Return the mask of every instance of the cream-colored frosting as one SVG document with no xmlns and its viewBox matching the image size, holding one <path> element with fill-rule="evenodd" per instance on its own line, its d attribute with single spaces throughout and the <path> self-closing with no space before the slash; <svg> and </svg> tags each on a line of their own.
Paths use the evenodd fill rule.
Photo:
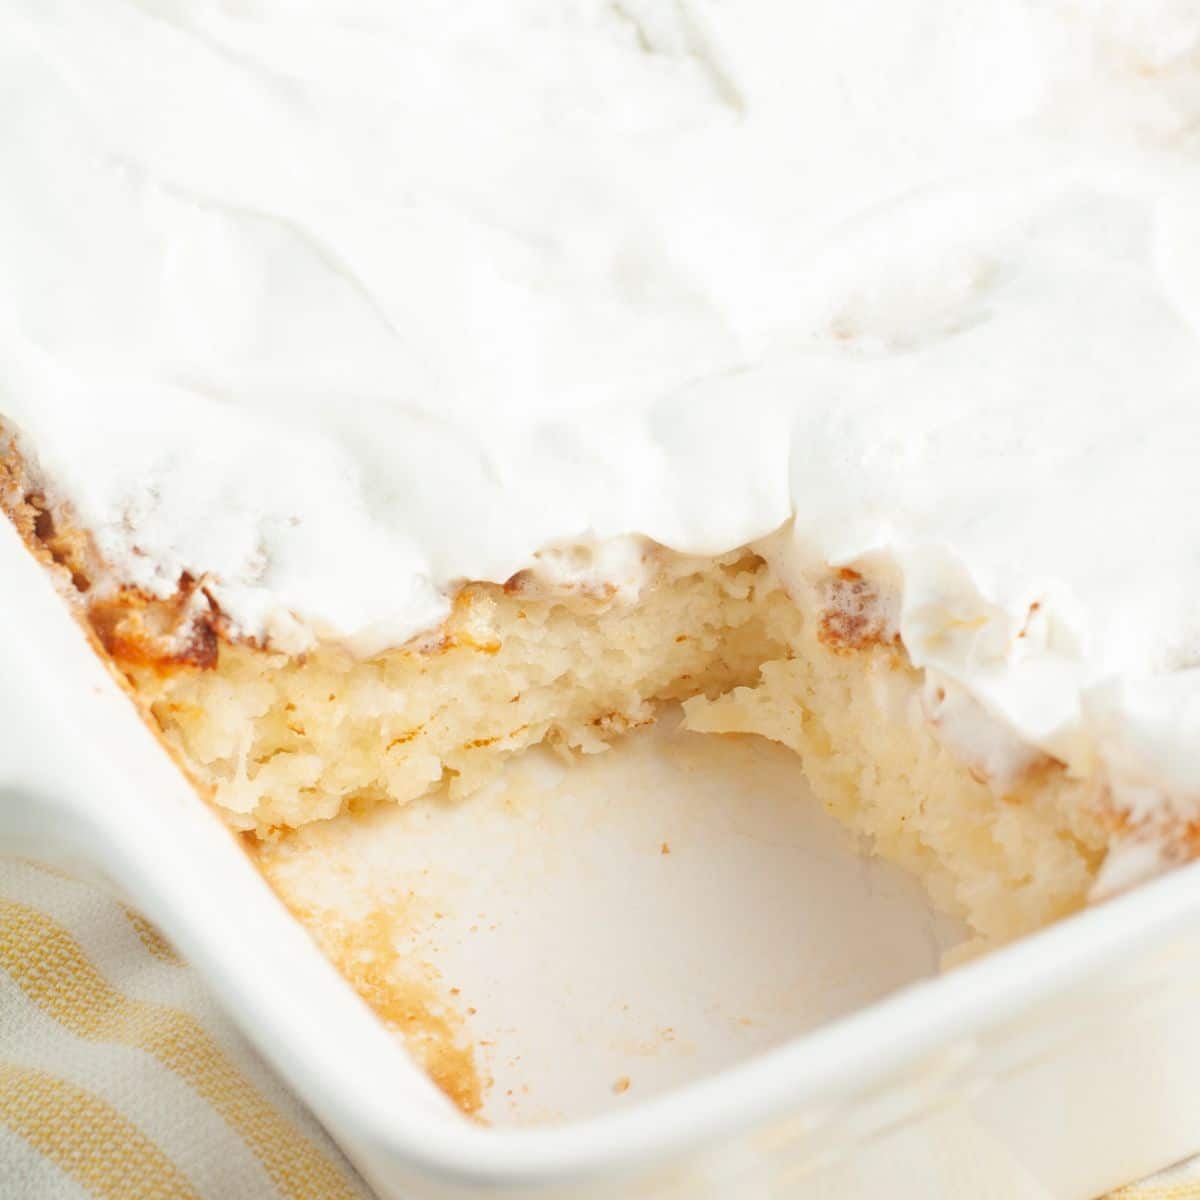
<svg viewBox="0 0 1200 1200">
<path fill-rule="evenodd" d="M 505 579 L 550 547 L 543 569 L 637 586 L 639 536 L 697 555 L 726 551 L 795 524 L 769 544 L 791 572 L 851 563 L 892 587 L 903 643 L 967 707 L 933 714 L 961 737 L 993 720 L 1002 744 L 1048 751 L 1081 772 L 1102 765 L 1138 815 L 1200 810 L 1200 127 L 1200 12 L 1194 2 L 779 0 L 139 0 L 2 0 L 0 21 L 0 409 L 123 578 L 166 594 L 185 570 L 203 576 L 240 631 L 292 648 L 323 635 L 370 653 L 437 624 L 457 579 Z"/>
</svg>

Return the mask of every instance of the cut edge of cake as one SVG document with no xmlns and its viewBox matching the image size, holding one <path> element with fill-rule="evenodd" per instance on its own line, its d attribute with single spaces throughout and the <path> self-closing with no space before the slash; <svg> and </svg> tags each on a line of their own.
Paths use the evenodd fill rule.
<svg viewBox="0 0 1200 1200">
<path fill-rule="evenodd" d="M 327 640 L 300 654 L 285 654 L 235 635 L 202 580 L 183 575 L 173 596 L 158 599 L 112 578 L 86 531 L 46 499 L 10 439 L 0 459 L 0 502 L 133 693 L 160 738 L 233 829 L 259 836 L 381 802 L 406 803 L 438 789 L 461 796 L 492 780 L 507 759 L 534 744 L 549 743 L 569 754 L 605 751 L 625 731 L 652 722 L 663 703 L 682 702 L 687 727 L 699 733 L 761 735 L 794 749 L 821 803 L 881 855 L 920 876 L 938 907 L 965 917 L 985 944 L 1000 944 L 1084 905 L 1119 823 L 1099 779 L 1072 777 L 1061 763 L 1038 752 L 1013 776 L 998 777 L 947 744 L 923 672 L 912 665 L 870 580 L 854 570 L 830 568 L 815 595 L 797 596 L 752 547 L 706 560 L 644 543 L 645 585 L 632 594 L 614 587 L 552 585 L 525 571 L 502 584 L 472 581 L 457 590 L 450 616 L 438 630 L 364 660 Z"/>
</svg>

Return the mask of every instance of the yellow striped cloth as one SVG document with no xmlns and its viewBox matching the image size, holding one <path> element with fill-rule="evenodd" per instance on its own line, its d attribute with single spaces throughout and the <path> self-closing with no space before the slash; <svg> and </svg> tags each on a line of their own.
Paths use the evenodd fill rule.
<svg viewBox="0 0 1200 1200">
<path fill-rule="evenodd" d="M 0 857 L 0 1196 L 36 1200 L 95 1197 L 105 1200 L 369 1200 L 370 1193 L 311 1115 L 286 1091 L 213 1004 L 196 978 L 149 922 L 100 891 L 33 862 Z M 1199 1160 L 1113 1193 L 1109 1200 L 1200 1200 Z"/>
<path fill-rule="evenodd" d="M 1192 1160 L 1186 1163 L 1147 1180 L 1119 1189 L 1111 1194 L 1106 1200 L 1200 1200 L 1200 1160 Z"/>
<path fill-rule="evenodd" d="M 0 1196 L 52 1200 L 90 1196 L 113 1200 L 278 1200 L 366 1200 L 369 1192 L 312 1116 L 285 1090 L 209 999 L 195 976 L 147 921 L 102 892 L 38 864 L 0 858 Z"/>
</svg>

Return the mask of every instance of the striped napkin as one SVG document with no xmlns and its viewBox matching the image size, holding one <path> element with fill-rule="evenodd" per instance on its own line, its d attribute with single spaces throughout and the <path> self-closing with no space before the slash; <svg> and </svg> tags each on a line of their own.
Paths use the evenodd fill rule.
<svg viewBox="0 0 1200 1200">
<path fill-rule="evenodd" d="M 1198 1200 L 1200 1196 L 1200 1158 L 1196 1158 L 1141 1182 L 1119 1189 L 1110 1195 L 1106 1200 Z"/>
<path fill-rule="evenodd" d="M 287 1092 L 208 998 L 198 979 L 149 922 L 105 893 L 37 863 L 0 857 L 0 1196 L 36 1200 L 97 1197 L 107 1200 L 369 1200 L 369 1191 L 311 1115 Z M 1200 1159 L 1113 1193 L 1109 1200 L 1200 1200 Z"/>
<path fill-rule="evenodd" d="M 285 1090 L 210 1000 L 196 977 L 148 922 L 104 893 L 32 862 L 0 858 L 0 1196 L 35 1200 L 98 1197 L 108 1200 L 366 1200 L 370 1193 L 311 1115 Z"/>
</svg>

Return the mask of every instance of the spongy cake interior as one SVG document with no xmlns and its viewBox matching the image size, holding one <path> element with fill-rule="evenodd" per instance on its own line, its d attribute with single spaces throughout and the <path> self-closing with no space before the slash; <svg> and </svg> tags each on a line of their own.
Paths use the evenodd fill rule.
<svg viewBox="0 0 1200 1200">
<path fill-rule="evenodd" d="M 985 940 L 1004 941 L 1082 905 L 1102 857 L 1106 834 L 1086 784 L 1046 759 L 1001 789 L 944 747 L 918 701 L 921 680 L 899 644 L 873 625 L 856 584 L 820 613 L 803 613 L 763 559 L 750 551 L 707 560 L 661 552 L 656 556 L 654 581 L 632 599 L 603 588 L 550 589 L 520 577 L 508 585 L 472 584 L 460 591 L 450 618 L 436 635 L 363 661 L 327 644 L 301 657 L 225 643 L 211 667 L 127 668 L 158 723 L 234 826 L 262 834 L 381 802 L 406 803 L 437 787 L 461 795 L 489 781 L 508 757 L 533 744 L 550 743 L 569 753 L 603 751 L 626 730 L 652 721 L 661 702 L 683 700 L 689 728 L 698 732 L 759 734 L 797 751 L 814 791 L 828 809 L 866 839 L 871 850 L 918 873 L 941 908 L 964 916 Z"/>
</svg>

